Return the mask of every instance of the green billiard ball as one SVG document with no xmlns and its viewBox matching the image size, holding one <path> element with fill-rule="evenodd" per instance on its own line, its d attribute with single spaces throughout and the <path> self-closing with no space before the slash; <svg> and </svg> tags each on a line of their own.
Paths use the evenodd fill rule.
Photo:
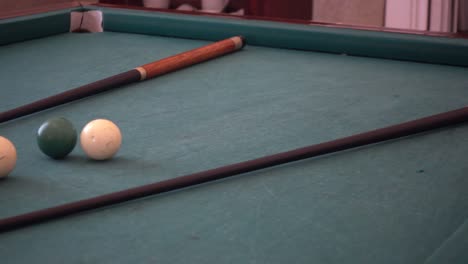
<svg viewBox="0 0 468 264">
<path fill-rule="evenodd" d="M 48 156 L 55 159 L 61 159 L 67 156 L 74 148 L 77 142 L 77 133 L 72 123 L 65 118 L 59 117 L 61 118 L 53 118 L 48 120 L 42 124 L 39 128 L 37 132 L 37 143 L 41 151 Z"/>
</svg>

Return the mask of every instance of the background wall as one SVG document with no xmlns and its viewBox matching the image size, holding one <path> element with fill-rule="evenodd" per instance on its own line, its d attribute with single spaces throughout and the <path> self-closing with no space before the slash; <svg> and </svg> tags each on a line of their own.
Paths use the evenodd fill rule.
<svg viewBox="0 0 468 264">
<path fill-rule="evenodd" d="M 67 2 L 74 2 L 71 0 L 0 0 L 0 12 L 6 12 L 12 10 L 17 10 L 24 9 L 33 8 L 45 5 L 52 4 Z"/>
<path fill-rule="evenodd" d="M 458 29 L 461 31 L 468 32 L 468 0 L 459 0 L 459 18 Z"/>
<path fill-rule="evenodd" d="M 358 25 L 377 26 L 383 26 L 384 18 L 385 0 L 313 0 L 313 20 L 322 22 L 341 23 Z"/>
<path fill-rule="evenodd" d="M 385 26 L 385 4 L 386 0 L 311 0 L 291 1 L 281 0 L 286 4 L 297 3 L 302 2 L 303 8 L 308 8 L 308 12 L 301 13 L 301 19 L 310 19 L 315 21 L 370 26 Z M 6 13 L 10 11 L 40 7 L 41 6 L 51 4 L 58 4 L 68 2 L 75 2 L 72 0 L 0 0 L 0 13 Z M 255 8 L 261 11 L 274 14 L 288 11 L 287 8 L 281 7 L 271 11 L 274 6 L 272 0 L 231 0 L 230 7 L 233 11 L 252 3 L 262 3 Z M 459 2 L 458 29 L 461 31 L 468 31 L 468 0 L 454 0 Z M 101 0 L 101 2 L 125 4 L 130 4 L 141 5 L 141 0 Z M 176 7 L 181 3 L 190 3 L 199 8 L 199 4 L 200 0 L 173 0 L 172 7 Z M 310 15 L 310 17 L 303 17 L 305 13 Z M 448 0 L 436 0 L 444 2 Z M 310 1 L 306 5 L 304 1 Z M 95 3 L 100 0 L 94 0 Z"/>
<path fill-rule="evenodd" d="M 428 19 L 430 7 L 430 0 L 387 0 L 385 8 L 386 10 L 385 22 L 385 26 L 392 28 L 406 29 L 419 30 L 428 30 L 429 19 Z"/>
</svg>

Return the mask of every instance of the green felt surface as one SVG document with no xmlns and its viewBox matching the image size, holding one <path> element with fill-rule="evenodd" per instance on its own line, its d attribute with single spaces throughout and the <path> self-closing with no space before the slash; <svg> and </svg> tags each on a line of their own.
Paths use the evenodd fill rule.
<svg viewBox="0 0 468 264">
<path fill-rule="evenodd" d="M 328 140 L 465 106 L 468 98 L 468 68 L 249 46 L 243 51 L 152 80 L 133 85 L 0 125 L 0 134 L 16 143 L 19 158 L 16 169 L 9 179 L 0 182 L 0 218 L 233 163 Z M 59 263 L 312 263 L 446 263 L 465 263 L 468 259 L 465 252 L 468 214 L 468 165 L 466 161 L 468 125 L 460 126 L 263 170 L 188 189 L 136 201 L 6 233 L 0 236 L 0 254 L 7 263 L 36 262 Z M 1 66 L 0 77 L 0 111 L 124 71 L 147 62 L 206 44 L 206 41 L 107 32 L 100 34 L 65 34 L 5 46 L 0 49 Z M 123 146 L 115 159 L 107 162 L 94 162 L 86 159 L 78 147 L 67 160 L 59 161 L 46 158 L 36 146 L 34 133 L 43 121 L 54 116 L 68 117 L 79 130 L 92 118 L 109 118 L 119 125 L 123 134 Z"/>
</svg>

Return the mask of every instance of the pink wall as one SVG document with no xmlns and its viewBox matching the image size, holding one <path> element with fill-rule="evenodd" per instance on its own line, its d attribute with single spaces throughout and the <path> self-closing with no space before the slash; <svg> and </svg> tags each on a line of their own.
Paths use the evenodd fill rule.
<svg viewBox="0 0 468 264">
<path fill-rule="evenodd" d="M 465 18 L 468 11 L 468 0 L 386 0 L 385 27 L 395 28 L 441 32 L 457 32 L 458 17 Z M 458 15 L 456 10 L 460 10 L 460 15 Z M 461 15 L 462 11 L 465 15 Z"/>
<path fill-rule="evenodd" d="M 439 0 L 431 0 L 430 21 L 429 30 L 433 31 L 444 32 L 451 32 L 452 30 L 456 30 L 456 23 L 453 10 L 454 10 L 456 3 L 455 1 Z"/>
<path fill-rule="evenodd" d="M 0 12 L 5 12 L 24 9 L 33 8 L 51 4 L 54 4 L 68 2 L 74 2 L 71 0 L 0 0 Z"/>
<path fill-rule="evenodd" d="M 385 27 L 396 28 L 418 30 L 428 30 L 428 22 L 429 0 L 387 0 L 386 4 Z"/>
<path fill-rule="evenodd" d="M 458 25 L 459 31 L 461 31 L 468 32 L 468 0 L 459 0 L 459 21 Z"/>
<path fill-rule="evenodd" d="M 384 19 L 385 0 L 313 0 L 313 20 L 321 22 L 339 23 L 355 25 L 376 26 L 383 26 Z"/>
</svg>

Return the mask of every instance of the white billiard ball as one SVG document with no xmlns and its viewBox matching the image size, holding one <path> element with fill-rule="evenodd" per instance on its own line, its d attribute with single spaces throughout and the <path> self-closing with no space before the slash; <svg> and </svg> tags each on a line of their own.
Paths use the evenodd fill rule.
<svg viewBox="0 0 468 264">
<path fill-rule="evenodd" d="M 96 160 L 104 160 L 112 158 L 118 151 L 121 145 L 122 140 L 122 136 L 120 130 L 116 124 L 109 120 L 103 119 L 97 119 L 90 122 L 85 126 L 81 132 L 80 137 L 80 144 L 83 150 L 89 158 Z"/>
<path fill-rule="evenodd" d="M 5 138 L 0 136 L 0 179 L 7 177 L 14 168 L 16 164 L 17 158 L 17 154 L 16 149 L 12 142 Z"/>
</svg>

